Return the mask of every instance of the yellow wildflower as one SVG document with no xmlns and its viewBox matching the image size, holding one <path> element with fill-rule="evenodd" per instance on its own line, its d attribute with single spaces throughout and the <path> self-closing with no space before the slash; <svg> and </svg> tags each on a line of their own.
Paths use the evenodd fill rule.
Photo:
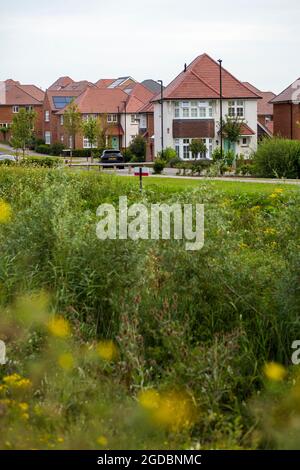
<svg viewBox="0 0 300 470">
<path fill-rule="evenodd" d="M 63 443 L 64 442 L 64 438 L 62 437 L 58 437 L 57 440 L 58 443 Z"/>
<path fill-rule="evenodd" d="M 104 340 L 106 341 L 101 341 L 97 346 L 97 352 L 99 356 L 103 359 L 107 361 L 111 361 L 115 359 L 117 357 L 118 353 L 117 347 L 113 341 L 109 340 Z"/>
<path fill-rule="evenodd" d="M 177 431 L 191 426 L 193 422 L 195 409 L 189 397 L 185 393 L 175 392 L 165 392 L 161 394 L 152 389 L 140 392 L 138 399 L 140 406 L 150 413 L 151 420 L 157 425 L 166 428 L 172 431 Z"/>
<path fill-rule="evenodd" d="M 248 248 L 248 245 L 244 243 L 240 243 L 239 245 L 240 249 L 244 249 Z"/>
<path fill-rule="evenodd" d="M 22 402 L 18 404 L 19 407 L 21 411 L 25 412 L 28 411 L 29 407 L 28 403 Z"/>
<path fill-rule="evenodd" d="M 0 223 L 4 223 L 2 224 L 8 223 L 11 219 L 12 214 L 12 210 L 10 204 L 1 199 L 0 200 Z"/>
<path fill-rule="evenodd" d="M 48 329 L 52 335 L 62 338 L 66 337 L 70 335 L 70 327 L 68 321 L 66 320 L 61 316 L 57 316 L 48 322 Z"/>
<path fill-rule="evenodd" d="M 3 384 L 1 385 L 0 386 L 0 394 L 2 392 L 6 392 L 7 390 L 7 386 Z"/>
<path fill-rule="evenodd" d="M 107 447 L 108 443 L 108 439 L 103 435 L 102 435 L 97 438 L 97 443 L 102 447 Z"/>
<path fill-rule="evenodd" d="M 278 232 L 273 228 L 266 228 L 264 231 L 265 234 L 270 235 L 274 235 Z"/>
<path fill-rule="evenodd" d="M 276 199 L 278 196 L 279 195 L 275 192 L 272 193 L 272 195 L 271 193 L 269 197 L 272 199 Z"/>
<path fill-rule="evenodd" d="M 29 414 L 27 413 L 23 413 L 21 416 L 22 419 L 26 421 L 27 420 L 29 419 Z"/>
<path fill-rule="evenodd" d="M 160 398 L 159 394 L 156 390 L 152 389 L 148 389 L 148 390 L 141 391 L 138 396 L 138 401 L 141 406 L 147 410 L 150 410 L 157 409 L 159 405 L 159 400 Z"/>
<path fill-rule="evenodd" d="M 65 370 L 69 370 L 73 368 L 74 366 L 74 361 L 73 357 L 71 353 L 62 353 L 58 358 L 58 363 L 61 368 Z"/>
<path fill-rule="evenodd" d="M 262 206 L 257 205 L 255 206 L 254 206 L 250 209 L 252 212 L 256 212 L 260 211 L 261 207 Z"/>
<path fill-rule="evenodd" d="M 285 191 L 281 188 L 276 188 L 274 191 L 274 193 L 281 194 Z"/>
<path fill-rule="evenodd" d="M 280 364 L 273 362 L 271 362 L 266 364 L 264 368 L 264 372 L 266 376 L 269 380 L 276 381 L 282 381 L 286 375 L 286 371 L 284 367 Z"/>
<path fill-rule="evenodd" d="M 22 378 L 20 375 L 15 373 L 15 374 L 10 375 L 3 378 L 3 380 L 7 386 L 11 388 L 24 389 L 29 388 L 32 384 L 30 380 L 26 378 Z"/>
</svg>

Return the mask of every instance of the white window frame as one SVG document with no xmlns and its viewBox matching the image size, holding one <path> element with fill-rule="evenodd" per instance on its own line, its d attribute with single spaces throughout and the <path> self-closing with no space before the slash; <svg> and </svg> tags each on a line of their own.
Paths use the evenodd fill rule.
<svg viewBox="0 0 300 470">
<path fill-rule="evenodd" d="M 85 137 L 83 137 L 83 147 L 84 149 L 97 148 L 97 142 L 92 146 L 90 143 L 89 139 Z"/>
<path fill-rule="evenodd" d="M 118 121 L 118 115 L 116 114 L 108 114 L 107 117 L 107 122 L 110 123 L 117 123 Z"/>
<path fill-rule="evenodd" d="M 249 147 L 249 139 L 250 141 L 249 137 L 243 136 L 242 135 L 241 143 L 241 147 Z"/>
<path fill-rule="evenodd" d="M 50 122 L 50 112 L 49 110 L 45 110 L 44 115 L 45 122 Z"/>
<path fill-rule="evenodd" d="M 4 128 L 8 128 L 9 126 L 9 124 L 7 123 L 0 123 L 0 128 L 3 127 Z"/>
<path fill-rule="evenodd" d="M 51 145 L 51 131 L 45 131 L 44 137 L 45 139 L 45 144 L 50 145 Z"/>
<path fill-rule="evenodd" d="M 19 112 L 19 106 L 18 105 L 14 105 L 12 108 L 13 113 L 15 114 Z"/>
<path fill-rule="evenodd" d="M 135 114 L 131 114 L 131 124 L 138 124 L 137 115 Z"/>
<path fill-rule="evenodd" d="M 193 139 L 194 138 L 177 138 L 175 139 L 174 140 L 174 147 L 177 153 L 178 158 L 179 158 L 184 161 L 189 161 L 194 160 L 192 153 L 188 150 L 187 150 L 189 146 Z M 212 158 L 213 148 L 213 139 L 211 138 L 201 138 L 199 139 L 203 140 L 207 148 L 206 157 L 202 157 L 204 156 L 199 154 L 197 158 L 197 160 L 204 158 L 210 159 Z"/>
<path fill-rule="evenodd" d="M 244 118 L 245 116 L 245 101 L 243 100 L 229 100 L 228 103 L 228 116 L 231 117 Z"/>
<path fill-rule="evenodd" d="M 25 107 L 26 111 L 29 112 L 33 111 L 33 106 L 29 105 Z"/>
<path fill-rule="evenodd" d="M 63 126 L 64 124 L 64 116 L 62 113 L 60 116 L 60 125 Z"/>
<path fill-rule="evenodd" d="M 213 118 L 213 107 L 214 105 L 212 100 L 208 100 L 202 101 L 194 100 L 188 101 L 178 101 L 174 102 L 174 119 L 208 119 Z"/>
</svg>

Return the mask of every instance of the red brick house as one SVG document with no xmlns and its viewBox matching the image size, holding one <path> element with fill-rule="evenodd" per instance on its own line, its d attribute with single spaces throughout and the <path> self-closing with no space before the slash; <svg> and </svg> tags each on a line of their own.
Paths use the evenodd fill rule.
<svg viewBox="0 0 300 470">
<path fill-rule="evenodd" d="M 35 111 L 37 115 L 35 126 L 35 133 L 36 137 L 41 138 L 42 136 L 42 112 L 44 96 L 44 92 L 41 89 L 34 85 L 27 85 L 19 84 L 21 83 L 10 79 L 0 83 L 0 127 L 5 127 L 9 128 L 12 124 L 13 118 L 19 111 L 22 108 Z M 0 134 L 0 140 L 4 140 L 2 134 Z M 5 138 L 9 139 L 9 132 Z"/>
<path fill-rule="evenodd" d="M 271 100 L 274 108 L 274 135 L 294 140 L 300 140 L 300 78 Z"/>
<path fill-rule="evenodd" d="M 258 100 L 258 112 L 257 110 L 258 118 L 258 138 L 260 139 L 267 136 L 272 138 L 273 134 L 273 105 L 270 101 L 277 95 L 270 91 L 262 91 L 252 85 L 248 82 L 243 82 L 249 89 L 261 97 L 261 100 Z"/>
</svg>

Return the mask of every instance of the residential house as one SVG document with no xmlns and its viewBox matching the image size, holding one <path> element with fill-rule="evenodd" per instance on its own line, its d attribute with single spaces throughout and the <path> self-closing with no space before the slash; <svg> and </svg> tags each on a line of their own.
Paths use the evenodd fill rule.
<svg viewBox="0 0 300 470">
<path fill-rule="evenodd" d="M 294 140 L 300 140 L 300 78 L 271 100 L 274 108 L 274 135 Z"/>
<path fill-rule="evenodd" d="M 205 142 L 207 150 L 205 154 L 197 156 L 200 158 L 211 158 L 214 149 L 220 145 L 219 123 L 220 119 L 220 71 L 218 63 L 206 54 L 202 54 L 183 70 L 163 91 L 163 140 L 164 148 L 169 147 L 176 149 L 179 158 L 186 160 L 193 158 L 189 148 L 192 139 L 201 139 Z M 257 148 L 257 102 L 261 98 L 225 69 L 222 71 L 223 93 L 223 119 L 227 115 L 231 117 L 237 117 L 243 119 L 240 140 L 233 146 L 225 138 L 224 149 L 233 148 L 236 154 L 243 154 L 247 156 Z M 161 110 L 160 93 L 154 99 L 154 120 L 155 154 L 162 150 L 161 127 Z"/>
<path fill-rule="evenodd" d="M 41 89 L 34 85 L 24 85 L 17 81 L 9 79 L 0 83 L 0 127 L 4 127 L 8 128 L 12 125 L 13 118 L 19 111 L 22 108 L 35 111 L 37 116 L 34 132 L 37 137 L 42 137 L 42 112 L 44 93 Z M 4 136 L 0 135 L 0 140 L 3 140 Z M 9 137 L 9 132 L 6 138 L 7 140 Z"/>
<path fill-rule="evenodd" d="M 78 95 L 74 101 L 82 115 L 83 120 L 93 117 L 104 117 L 103 126 L 106 138 L 106 145 L 112 148 L 118 149 L 127 146 L 130 142 L 138 133 L 138 125 L 132 118 L 131 114 L 125 110 L 129 95 L 119 88 L 100 88 L 88 86 L 85 91 Z M 63 136 L 62 142 L 68 147 L 67 136 L 64 131 L 63 122 L 63 116 L 66 108 L 62 108 L 56 113 L 59 117 L 58 129 L 57 134 L 60 131 Z M 75 144 L 75 148 L 91 148 L 91 143 L 80 133 L 77 134 Z"/>
<path fill-rule="evenodd" d="M 61 142 L 68 146 L 70 146 L 65 142 L 63 132 L 60 132 L 60 124 L 62 124 L 61 118 L 58 112 L 64 108 L 73 100 L 82 93 L 82 90 L 47 89 L 45 94 L 45 98 L 43 104 L 43 137 L 46 144 L 52 144 L 56 142 Z"/>
<path fill-rule="evenodd" d="M 257 88 L 248 82 L 244 82 L 244 86 L 245 85 L 252 91 L 262 98 L 258 102 L 258 138 L 259 140 L 264 137 L 273 137 L 273 105 L 270 101 L 277 95 L 270 91 L 262 91 Z"/>
</svg>

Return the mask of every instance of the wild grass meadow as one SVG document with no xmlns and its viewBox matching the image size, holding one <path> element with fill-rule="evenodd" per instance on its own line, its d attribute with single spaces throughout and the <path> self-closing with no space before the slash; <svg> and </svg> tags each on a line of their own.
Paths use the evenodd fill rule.
<svg viewBox="0 0 300 470">
<path fill-rule="evenodd" d="M 247 449 L 300 448 L 300 369 L 291 362 L 293 341 L 300 339 L 300 200 L 299 187 L 290 185 L 257 184 L 157 179 L 149 179 L 140 195 L 137 179 L 55 169 L 4 168 L 0 168 L 0 339 L 6 342 L 8 363 L 0 366 L 0 405 L 0 449 Z M 182 241 L 100 240 L 96 237 L 96 207 L 105 202 L 117 204 L 120 195 L 126 195 L 129 202 L 205 203 L 205 245 L 201 251 L 187 252 Z"/>
</svg>

